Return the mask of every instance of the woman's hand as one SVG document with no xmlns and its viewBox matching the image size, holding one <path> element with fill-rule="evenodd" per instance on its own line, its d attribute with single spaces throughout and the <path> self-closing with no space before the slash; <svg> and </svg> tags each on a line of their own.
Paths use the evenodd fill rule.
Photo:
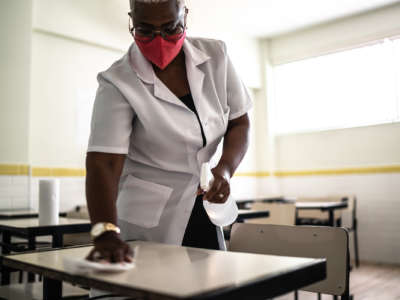
<svg viewBox="0 0 400 300">
<path fill-rule="evenodd" d="M 132 262 L 133 252 L 129 245 L 123 241 L 121 239 L 117 233 L 113 231 L 107 231 L 94 240 L 94 247 L 87 257 L 88 260 L 92 261 L 96 261 L 100 260 L 107 261 L 113 263 L 128 262 Z"/>
<path fill-rule="evenodd" d="M 212 203 L 225 203 L 230 195 L 230 178 L 228 170 L 217 166 L 210 171 L 213 173 L 214 178 L 212 186 L 209 190 L 204 196 L 203 200 L 206 200 Z"/>
</svg>

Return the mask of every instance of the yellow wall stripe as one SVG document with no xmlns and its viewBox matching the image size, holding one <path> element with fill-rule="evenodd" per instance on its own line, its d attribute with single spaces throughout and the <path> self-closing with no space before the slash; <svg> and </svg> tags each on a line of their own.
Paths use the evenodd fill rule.
<svg viewBox="0 0 400 300">
<path fill-rule="evenodd" d="M 0 164 L 0 175 L 29 175 L 29 166 L 27 165 L 7 164 Z"/>
<path fill-rule="evenodd" d="M 33 167 L 32 170 L 32 176 L 35 177 L 81 177 L 85 176 L 86 172 L 85 169 L 60 168 L 55 168 L 37 167 Z"/>
<path fill-rule="evenodd" d="M 352 168 L 330 169 L 308 170 L 284 171 L 267 172 L 259 171 L 261 172 L 239 172 L 235 174 L 235 177 L 265 177 L 274 176 L 278 177 L 299 176 L 324 176 L 341 175 L 364 174 L 393 173 L 400 173 L 400 165 L 393 165 L 391 166 L 384 166 L 364 167 Z M 32 176 L 37 177 L 83 177 L 87 174 L 85 169 L 71 168 L 60 168 L 38 167 L 32 167 Z M 8 175 L 12 176 L 25 175 L 25 176 L 29 175 L 29 165 L 5 164 L 0 164 L 0 175 Z"/>
<path fill-rule="evenodd" d="M 269 172 L 239 172 L 234 174 L 235 177 L 266 177 L 271 176 L 271 173 Z"/>
<path fill-rule="evenodd" d="M 366 174 L 389 173 L 400 173 L 400 166 L 393 165 L 395 166 L 386 166 L 364 167 L 352 168 L 330 169 L 310 170 L 288 171 L 277 171 L 273 174 L 278 177 L 297 176 L 313 176 L 336 175 L 343 175 L 362 174 Z"/>
</svg>

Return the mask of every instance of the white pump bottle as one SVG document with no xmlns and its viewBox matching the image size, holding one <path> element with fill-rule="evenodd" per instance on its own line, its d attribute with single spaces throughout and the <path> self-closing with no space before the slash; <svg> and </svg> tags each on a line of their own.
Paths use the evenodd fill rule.
<svg viewBox="0 0 400 300">
<path fill-rule="evenodd" d="M 238 209 L 237 205 L 232 196 L 229 196 L 225 203 L 212 203 L 207 200 L 203 201 L 203 205 L 212 223 L 218 226 L 226 226 L 230 225 L 236 221 L 238 214 Z M 203 190 L 207 192 L 212 185 L 214 178 L 212 173 L 210 167 L 209 163 L 203 163 L 201 168 L 200 185 Z"/>
</svg>

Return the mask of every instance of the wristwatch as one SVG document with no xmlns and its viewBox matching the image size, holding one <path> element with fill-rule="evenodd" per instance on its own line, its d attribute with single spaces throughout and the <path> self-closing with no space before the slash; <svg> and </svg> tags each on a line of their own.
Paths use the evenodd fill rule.
<svg viewBox="0 0 400 300">
<path fill-rule="evenodd" d="M 105 222 L 100 222 L 93 225 L 93 226 L 90 233 L 93 240 L 94 239 L 98 237 L 105 232 L 109 231 L 113 231 L 117 233 L 118 235 L 120 232 L 120 228 L 115 225 L 111 223 Z"/>
</svg>

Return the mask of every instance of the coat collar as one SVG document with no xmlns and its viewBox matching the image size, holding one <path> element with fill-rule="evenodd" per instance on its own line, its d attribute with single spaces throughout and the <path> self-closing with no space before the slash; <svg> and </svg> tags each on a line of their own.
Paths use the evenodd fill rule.
<svg viewBox="0 0 400 300">
<path fill-rule="evenodd" d="M 131 67 L 141 80 L 149 84 L 154 84 L 156 80 L 156 76 L 154 72 L 153 68 L 150 62 L 145 58 L 136 44 L 137 43 L 133 43 L 129 50 L 129 59 Z M 186 62 L 192 63 L 196 67 L 204 63 L 210 59 L 208 55 L 199 49 L 195 46 L 193 44 L 190 38 L 186 38 L 183 45 L 183 49 L 185 53 Z"/>
</svg>

